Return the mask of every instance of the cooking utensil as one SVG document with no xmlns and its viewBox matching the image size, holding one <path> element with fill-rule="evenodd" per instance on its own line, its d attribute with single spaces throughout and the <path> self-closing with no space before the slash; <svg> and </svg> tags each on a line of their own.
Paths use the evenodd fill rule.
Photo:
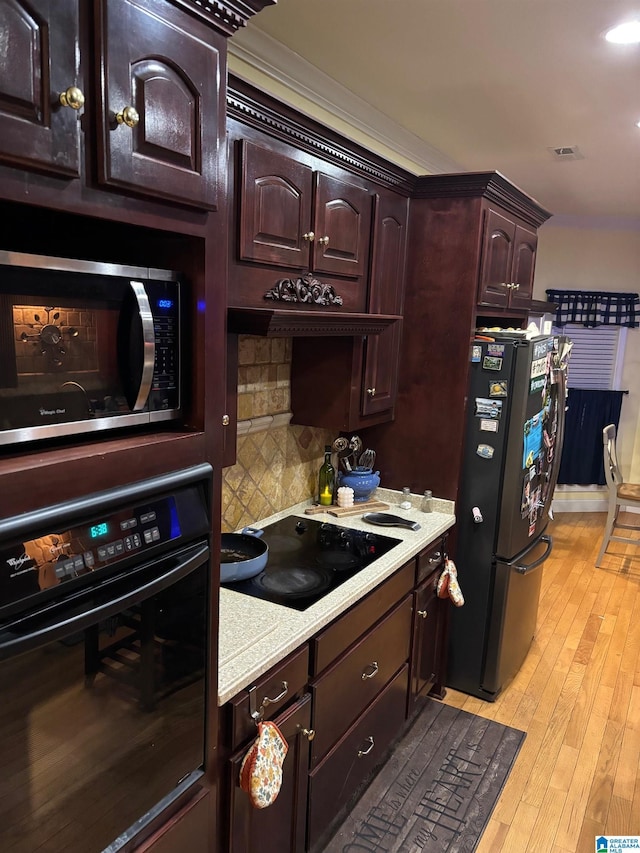
<svg viewBox="0 0 640 853">
<path fill-rule="evenodd" d="M 339 462 L 341 462 L 346 473 L 347 472 L 352 472 L 352 467 L 349 458 L 352 454 L 352 450 L 348 444 L 343 450 L 338 452 L 338 456 Z"/>
<path fill-rule="evenodd" d="M 362 517 L 364 520 L 372 524 L 382 526 L 392 526 L 404 528 L 416 531 L 420 529 L 420 524 L 409 519 L 405 518 L 389 513 L 365 513 Z"/>
<path fill-rule="evenodd" d="M 332 444 L 332 448 L 333 452 L 338 453 L 348 448 L 349 444 L 347 437 L 340 436 L 335 439 Z"/>
<path fill-rule="evenodd" d="M 250 527 L 245 527 L 241 533 L 223 533 L 221 539 L 220 571 L 222 583 L 228 583 L 247 579 L 256 576 L 265 568 L 268 558 L 268 544 L 260 539 L 263 534 L 263 530 Z"/>
<path fill-rule="evenodd" d="M 373 469 L 375 463 L 376 455 L 375 451 L 369 449 L 365 449 L 360 456 L 358 460 L 358 466 L 366 468 Z"/>
<path fill-rule="evenodd" d="M 353 435 L 349 441 L 349 446 L 355 459 L 357 459 L 363 448 L 363 444 L 361 438 L 357 435 Z"/>
</svg>

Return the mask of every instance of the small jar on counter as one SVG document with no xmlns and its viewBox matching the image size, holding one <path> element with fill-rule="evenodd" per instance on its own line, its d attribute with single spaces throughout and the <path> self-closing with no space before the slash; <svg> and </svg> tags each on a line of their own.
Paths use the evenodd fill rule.
<svg viewBox="0 0 640 853">
<path fill-rule="evenodd" d="M 400 503 L 400 508 L 406 510 L 412 509 L 411 495 L 409 486 L 402 489 L 402 499 Z"/>
<path fill-rule="evenodd" d="M 423 512 L 428 513 L 433 512 L 433 498 L 431 490 L 425 490 L 423 496 L 421 508 Z"/>
</svg>

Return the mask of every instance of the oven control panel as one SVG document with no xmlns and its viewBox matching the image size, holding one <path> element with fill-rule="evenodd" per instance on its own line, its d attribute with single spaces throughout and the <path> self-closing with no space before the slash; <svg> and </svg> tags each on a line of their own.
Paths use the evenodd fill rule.
<svg viewBox="0 0 640 853">
<path fill-rule="evenodd" d="M 0 549 L 0 607 L 4 606 L 118 563 L 139 554 L 141 562 L 156 545 L 182 539 L 184 523 L 181 523 L 180 500 L 171 495 L 136 506 L 125 507 L 64 530 L 57 529 Z"/>
</svg>

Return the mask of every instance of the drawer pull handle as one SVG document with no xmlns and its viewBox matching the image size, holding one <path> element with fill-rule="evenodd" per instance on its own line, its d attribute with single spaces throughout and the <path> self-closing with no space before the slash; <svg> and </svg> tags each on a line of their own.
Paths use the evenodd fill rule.
<svg viewBox="0 0 640 853">
<path fill-rule="evenodd" d="M 301 728 L 301 734 L 305 736 L 311 743 L 315 737 L 315 730 L 311 729 L 303 728 Z"/>
<path fill-rule="evenodd" d="M 438 563 L 441 561 L 441 553 L 439 552 L 435 552 L 428 560 L 429 564 L 433 564 Z"/>
<path fill-rule="evenodd" d="M 374 739 L 371 735 L 365 739 L 369 744 L 368 748 L 364 750 L 359 750 L 357 754 L 358 758 L 368 755 L 372 751 L 374 747 Z"/>
<path fill-rule="evenodd" d="M 257 707 L 256 696 L 256 687 L 255 685 L 248 689 L 249 699 L 249 712 L 256 725 L 263 719 L 265 706 L 278 702 L 284 698 L 288 691 L 288 681 L 282 681 L 282 692 L 274 698 L 264 697 L 260 706 L 261 707 Z"/>
<path fill-rule="evenodd" d="M 379 667 L 377 662 L 373 661 L 370 665 L 371 669 L 370 671 L 363 671 L 362 676 L 361 675 L 362 680 L 366 680 L 371 678 L 375 676 L 378 671 Z"/>
<path fill-rule="evenodd" d="M 262 705 L 265 706 L 281 701 L 286 695 L 288 691 L 288 681 L 282 681 L 282 692 L 277 696 L 273 698 L 264 697 L 262 701 Z"/>
<path fill-rule="evenodd" d="M 417 613 L 421 618 L 426 619 L 428 616 L 428 611 L 424 610 L 418 610 Z"/>
</svg>

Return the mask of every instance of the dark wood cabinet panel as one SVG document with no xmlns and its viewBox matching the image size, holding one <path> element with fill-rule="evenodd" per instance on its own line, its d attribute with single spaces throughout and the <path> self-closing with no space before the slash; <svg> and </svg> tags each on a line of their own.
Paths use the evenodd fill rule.
<svg viewBox="0 0 640 853">
<path fill-rule="evenodd" d="M 263 262 L 278 266 L 303 269 L 309 265 L 309 228 L 313 189 L 313 169 L 277 152 L 258 146 L 247 140 L 238 140 L 241 175 L 238 196 L 239 257 L 243 260 Z"/>
<path fill-rule="evenodd" d="M 79 68 L 79 35 L 78 4 L 75 0 L 6 0 L 0 6 L 0 30 L 3 46 L 0 50 L 0 161 L 24 168 L 33 169 L 74 177 L 80 175 L 80 110 L 61 104 L 60 95 L 75 86 L 82 96 L 84 87 Z M 72 93 L 66 101 L 79 106 Z"/>
<path fill-rule="evenodd" d="M 135 848 L 135 853 L 181 853 L 185 851 L 192 853 L 210 853 L 213 848 L 213 835 L 214 823 L 212 815 L 212 798 L 208 790 L 201 790 L 174 815 L 156 832 L 141 845 Z"/>
<path fill-rule="evenodd" d="M 311 697 L 307 694 L 274 720 L 289 746 L 283 766 L 283 777 L 281 789 L 275 802 L 267 808 L 257 809 L 251 805 L 248 795 L 240 789 L 239 780 L 240 767 L 249 744 L 233 756 L 228 763 L 227 787 L 230 795 L 223 848 L 227 853 L 254 853 L 259 850 L 263 853 L 300 853 L 305 850 L 306 816 L 307 804 L 310 716 Z"/>
<path fill-rule="evenodd" d="M 437 598 L 435 586 L 437 582 L 436 574 L 423 583 L 414 594 L 414 614 L 411 671 L 411 696 L 414 701 L 433 687 L 437 679 L 441 645 L 440 617 L 441 607 L 447 603 Z"/>
<path fill-rule="evenodd" d="M 311 269 L 316 272 L 354 278 L 362 276 L 367 272 L 372 199 L 371 194 L 365 189 L 316 171 L 315 178 L 315 212 L 313 224 L 314 238 L 310 243 L 312 252 Z"/>
<path fill-rule="evenodd" d="M 312 743 L 311 766 L 316 765 L 350 725 L 364 710 L 408 658 L 410 642 L 412 603 L 411 596 L 407 598 L 374 627 L 345 655 L 310 685 L 313 698 L 313 725 L 316 735 Z"/>
<path fill-rule="evenodd" d="M 98 114 L 100 153 L 98 160 L 99 181 L 107 185 L 128 188 L 149 195 L 209 208 L 216 208 L 218 193 L 218 144 L 224 118 L 221 76 L 223 65 L 218 37 L 209 28 L 166 3 L 161 6 L 148 0 L 102 0 L 99 7 L 98 32 L 101 60 L 100 108 Z"/>
<path fill-rule="evenodd" d="M 537 244 L 537 236 L 535 232 L 519 224 L 492 208 L 488 208 L 485 212 L 484 234 L 478 298 L 478 304 L 504 308 L 521 308 L 526 311 L 530 306 L 533 290 L 533 282 Z"/>
<path fill-rule="evenodd" d="M 348 178 L 322 172 L 314 160 L 300 155 L 295 149 L 271 147 L 265 138 L 258 141 L 232 138 L 236 166 L 235 213 L 237 233 L 237 260 L 349 279 L 363 279 L 368 271 L 369 249 L 372 209 L 372 195 L 365 187 L 349 182 Z M 241 304 L 242 300 L 232 295 L 231 304 Z"/>
<path fill-rule="evenodd" d="M 406 664 L 372 703 L 365 713 L 349 730 L 321 764 L 310 773 L 309 824 L 308 834 L 310 851 L 320 851 L 335 825 L 343 818 L 350 801 L 372 772 L 385 760 L 390 746 L 401 730 L 405 719 L 403 704 L 407 693 L 408 669 Z"/>
</svg>

